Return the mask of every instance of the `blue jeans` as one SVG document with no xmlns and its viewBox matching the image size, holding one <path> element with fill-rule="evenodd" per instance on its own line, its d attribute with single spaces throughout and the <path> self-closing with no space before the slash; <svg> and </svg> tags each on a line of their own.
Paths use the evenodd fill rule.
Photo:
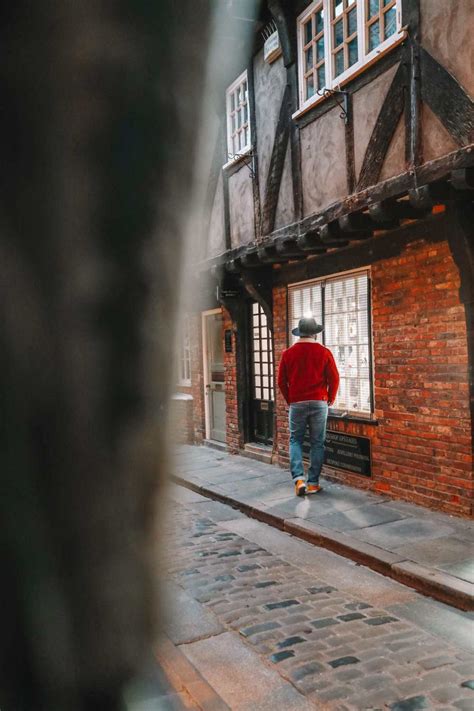
<svg viewBox="0 0 474 711">
<path fill-rule="evenodd" d="M 311 400 L 291 404 L 289 410 L 290 448 L 290 467 L 293 480 L 304 479 L 304 473 L 302 451 L 302 447 L 307 426 L 309 426 L 310 442 L 310 466 L 308 470 L 308 483 L 318 484 L 324 457 L 324 444 L 326 436 L 326 425 L 328 413 L 328 406 L 327 401 Z"/>
</svg>

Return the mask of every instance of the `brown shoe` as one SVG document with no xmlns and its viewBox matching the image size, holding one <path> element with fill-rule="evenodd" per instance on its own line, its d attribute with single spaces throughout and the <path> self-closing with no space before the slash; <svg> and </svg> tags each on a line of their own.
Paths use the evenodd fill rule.
<svg viewBox="0 0 474 711">
<path fill-rule="evenodd" d="M 306 487 L 306 494 L 315 494 L 321 491 L 322 487 L 318 485 L 314 484 L 307 484 Z"/>
<path fill-rule="evenodd" d="M 295 492 L 296 496 L 304 496 L 306 491 L 306 486 L 304 480 L 298 478 L 295 482 Z"/>
</svg>

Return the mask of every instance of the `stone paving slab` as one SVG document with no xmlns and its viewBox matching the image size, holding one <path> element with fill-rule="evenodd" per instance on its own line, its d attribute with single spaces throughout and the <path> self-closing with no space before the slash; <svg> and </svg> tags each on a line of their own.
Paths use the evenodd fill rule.
<svg viewBox="0 0 474 711">
<path fill-rule="evenodd" d="M 229 706 L 240 711 L 253 709 L 310 708 L 346 711 L 386 708 L 401 711 L 414 709 L 471 708 L 474 700 L 474 656 L 467 626 L 473 616 L 453 610 L 445 614 L 446 607 L 411 592 L 408 601 L 403 587 L 351 562 L 254 521 L 241 518 L 216 522 L 202 515 L 201 503 L 175 504 L 164 529 L 164 560 L 168 577 L 226 630 L 179 647 Z M 368 580 L 372 598 L 356 595 L 360 576 Z M 392 588 L 396 603 L 388 607 L 381 605 L 385 587 Z M 455 642 L 454 631 L 466 637 L 461 647 Z M 444 628 L 435 627 L 442 619 Z"/>
<path fill-rule="evenodd" d="M 404 502 L 396 502 L 370 492 L 355 490 L 346 486 L 323 481 L 324 490 L 318 495 L 301 499 L 294 496 L 290 474 L 274 466 L 259 462 L 250 467 L 248 458 L 232 455 L 202 447 L 193 447 L 185 445 L 180 447 L 176 459 L 176 480 L 198 493 L 238 508 L 247 515 L 356 560 L 438 599 L 463 609 L 474 610 L 474 567 L 467 559 L 466 554 L 474 537 L 474 523 Z M 400 564 L 407 562 L 405 568 L 400 568 Z"/>
<path fill-rule="evenodd" d="M 315 708 L 303 695 L 283 679 L 277 671 L 267 667 L 257 654 L 245 644 L 233 632 L 226 632 L 215 637 L 190 644 L 182 648 L 184 653 L 233 711 L 275 711 L 275 709 L 291 709 L 297 711 L 309 711 Z"/>
<path fill-rule="evenodd" d="M 223 629 L 214 616 L 204 609 L 187 593 L 173 582 L 167 581 L 162 584 L 165 600 L 165 607 L 167 611 L 164 628 L 166 633 L 175 645 L 185 642 L 190 642 L 223 631 Z M 179 608 L 179 614 L 175 613 Z"/>
</svg>

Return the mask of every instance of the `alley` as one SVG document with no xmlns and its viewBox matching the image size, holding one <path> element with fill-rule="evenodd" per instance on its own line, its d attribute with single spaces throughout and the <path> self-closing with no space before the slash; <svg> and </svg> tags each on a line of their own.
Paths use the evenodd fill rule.
<svg viewBox="0 0 474 711">
<path fill-rule="evenodd" d="M 167 616 L 166 633 L 222 700 L 211 708 L 252 709 L 373 709 L 390 708 L 396 711 L 412 709 L 472 709 L 474 705 L 474 655 L 472 647 L 472 614 L 459 611 L 425 597 L 404 586 L 362 566 L 251 519 L 229 507 L 174 484 L 168 490 L 166 533 L 165 537 L 166 579 L 165 587 L 171 614 Z"/>
</svg>

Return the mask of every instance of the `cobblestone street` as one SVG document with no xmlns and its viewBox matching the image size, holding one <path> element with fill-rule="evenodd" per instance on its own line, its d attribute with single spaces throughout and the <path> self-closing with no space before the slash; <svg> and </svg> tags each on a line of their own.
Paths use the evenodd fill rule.
<svg viewBox="0 0 474 711">
<path fill-rule="evenodd" d="M 237 511 L 175 485 L 170 489 L 166 536 L 168 594 L 174 605 L 173 620 L 165 630 L 231 709 L 291 708 L 366 709 L 474 709 L 474 655 L 472 651 L 472 616 L 420 596 L 416 592 L 363 567 L 247 518 Z M 269 674 L 267 683 L 261 682 Z"/>
</svg>

